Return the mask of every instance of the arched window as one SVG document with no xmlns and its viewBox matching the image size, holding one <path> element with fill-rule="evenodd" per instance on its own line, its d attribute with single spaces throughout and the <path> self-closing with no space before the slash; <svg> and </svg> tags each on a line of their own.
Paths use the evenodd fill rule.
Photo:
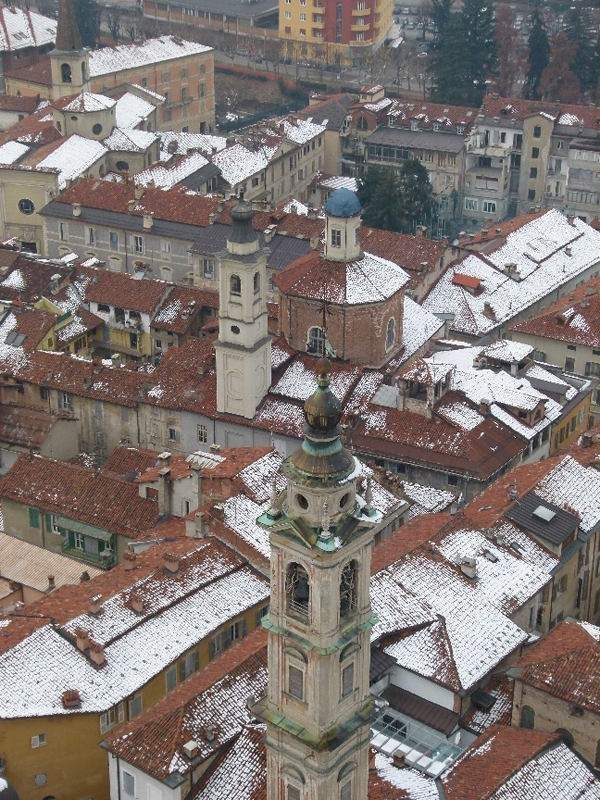
<svg viewBox="0 0 600 800">
<path fill-rule="evenodd" d="M 117 170 L 122 171 L 127 171 L 129 170 L 129 166 L 128 162 L 121 160 L 117 162 L 116 161 L 116 166 Z"/>
<path fill-rule="evenodd" d="M 572 748 L 574 745 L 574 738 L 572 734 L 568 729 L 560 727 L 556 729 L 555 733 L 562 735 L 563 740 L 567 746 Z"/>
<path fill-rule="evenodd" d="M 357 611 L 357 565 L 355 561 L 350 561 L 342 570 L 340 584 L 340 617 L 343 618 L 351 615 Z"/>
<path fill-rule="evenodd" d="M 310 328 L 308 334 L 307 351 L 312 354 L 322 356 L 324 353 L 324 345 L 325 337 L 322 328 L 316 326 Z"/>
<path fill-rule="evenodd" d="M 237 296 L 241 296 L 241 278 L 237 275 L 231 275 L 230 280 L 230 291 L 231 295 Z"/>
<path fill-rule="evenodd" d="M 287 613 L 303 620 L 307 620 L 309 615 L 310 588 L 308 574 L 302 565 L 296 563 L 292 563 L 287 567 L 285 586 Z"/>
<path fill-rule="evenodd" d="M 392 316 L 388 322 L 387 326 L 386 341 L 386 351 L 392 348 L 395 342 L 395 320 Z"/>
<path fill-rule="evenodd" d="M 366 131 L 368 128 L 368 124 L 367 120 L 364 116 L 360 116 L 357 122 L 357 129 L 361 131 Z"/>
<path fill-rule="evenodd" d="M 254 287 L 254 292 L 255 294 L 259 292 L 260 290 L 260 275 L 257 271 L 254 275 L 253 283 Z"/>
<path fill-rule="evenodd" d="M 521 711 L 521 721 L 520 726 L 521 728 L 533 730 L 535 723 L 535 714 L 534 710 L 530 706 L 524 705 Z"/>
<path fill-rule="evenodd" d="M 72 78 L 71 75 L 71 66 L 67 63 L 63 63 L 61 66 L 61 79 L 63 83 L 71 83 Z"/>
</svg>

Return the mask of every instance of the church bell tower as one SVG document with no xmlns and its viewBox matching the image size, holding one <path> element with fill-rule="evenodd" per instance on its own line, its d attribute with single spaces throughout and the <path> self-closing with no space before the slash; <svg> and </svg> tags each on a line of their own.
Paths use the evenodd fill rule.
<svg viewBox="0 0 600 800">
<path fill-rule="evenodd" d="M 271 603 L 268 617 L 262 622 L 269 631 L 269 684 L 267 694 L 250 706 L 253 713 L 267 725 L 267 800 L 367 800 L 369 738 L 373 707 L 369 689 L 370 645 L 369 631 L 374 621 L 369 599 L 370 557 L 375 526 L 381 521 L 383 515 L 372 506 L 369 482 L 363 496 L 356 490 L 361 465 L 341 443 L 339 423 L 342 407 L 330 388 L 330 362 L 322 358 L 318 363 L 318 387 L 305 404 L 304 444 L 281 464 L 287 486 L 279 495 L 273 490 L 270 509 L 257 520 L 269 532 L 271 547 Z"/>
<path fill-rule="evenodd" d="M 252 419 L 271 382 L 271 340 L 268 332 L 266 250 L 260 248 L 258 238 L 252 224 L 254 212 L 242 197 L 231 212 L 232 225 L 226 251 L 218 253 L 220 290 L 219 335 L 215 345 L 217 380 L 217 411 Z"/>
<path fill-rule="evenodd" d="M 55 49 L 48 54 L 50 59 L 52 86 L 52 99 L 56 100 L 61 97 L 70 95 L 89 90 L 89 49 L 82 46 L 82 41 L 73 6 L 72 0 L 60 0 L 58 13 Z"/>
</svg>

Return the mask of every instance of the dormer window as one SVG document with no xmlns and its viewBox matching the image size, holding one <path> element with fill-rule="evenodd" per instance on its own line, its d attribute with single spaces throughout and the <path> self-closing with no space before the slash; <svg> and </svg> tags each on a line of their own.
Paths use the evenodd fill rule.
<svg viewBox="0 0 600 800">
<path fill-rule="evenodd" d="M 460 135 L 464 134 L 465 129 L 464 126 L 460 125 L 457 125 L 456 130 L 457 134 Z"/>
<path fill-rule="evenodd" d="M 230 280 L 230 294 L 233 296 L 241 296 L 241 278 L 237 275 L 231 275 Z"/>
<path fill-rule="evenodd" d="M 334 228 L 331 231 L 331 247 L 341 247 L 342 230 Z"/>
<path fill-rule="evenodd" d="M 433 131 L 435 131 L 436 132 L 440 130 L 440 126 L 441 127 L 439 122 L 434 122 L 433 125 Z"/>
<path fill-rule="evenodd" d="M 418 131 L 419 129 L 419 121 L 417 120 L 411 120 L 410 125 L 411 132 L 412 131 Z"/>
</svg>

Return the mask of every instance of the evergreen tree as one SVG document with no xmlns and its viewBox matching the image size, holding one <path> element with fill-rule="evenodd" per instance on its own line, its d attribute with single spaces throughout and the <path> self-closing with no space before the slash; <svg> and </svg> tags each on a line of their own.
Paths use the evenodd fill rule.
<svg viewBox="0 0 600 800">
<path fill-rule="evenodd" d="M 404 220 L 404 229 L 414 234 L 416 226 L 426 222 L 430 223 L 432 212 L 436 204 L 428 173 L 422 162 L 416 159 L 408 159 L 402 166 L 400 177 L 400 191 Z"/>
<path fill-rule="evenodd" d="M 467 79 L 466 70 L 466 63 L 462 55 L 464 51 L 463 32 L 459 14 L 453 14 L 444 24 L 442 29 L 437 27 L 429 61 L 428 70 L 433 80 L 430 96 L 433 101 L 459 105 L 463 104 L 465 100 L 465 87 Z"/>
<path fill-rule="evenodd" d="M 96 47 L 100 32 L 101 9 L 96 0 L 74 0 L 74 9 L 78 26 L 82 41 L 83 46 L 92 48 Z"/>
<path fill-rule="evenodd" d="M 533 11 L 531 31 L 528 40 L 528 44 L 529 52 L 527 60 L 529 66 L 526 79 L 526 96 L 530 99 L 536 100 L 541 98 L 539 87 L 541 76 L 548 64 L 550 49 L 550 44 L 546 30 L 538 8 Z"/>
<path fill-rule="evenodd" d="M 569 66 L 578 78 L 581 85 L 581 91 L 584 93 L 596 87 L 596 63 L 594 48 L 590 33 L 591 23 L 589 16 L 589 10 L 580 6 L 572 6 L 565 14 L 565 30 L 567 37 L 577 48 L 575 55 Z"/>
<path fill-rule="evenodd" d="M 365 179 L 361 180 L 359 186 L 357 194 L 364 208 L 363 219 L 363 224 L 367 226 L 390 231 L 401 232 L 405 230 L 405 222 L 403 213 L 399 179 L 397 178 L 393 169 L 383 167 L 374 167 L 369 170 Z"/>
<path fill-rule="evenodd" d="M 460 16 L 463 33 L 465 49 L 463 55 L 466 66 L 465 100 L 468 105 L 479 106 L 486 91 L 486 79 L 497 72 L 498 62 L 498 43 L 495 38 L 495 23 L 493 6 L 490 0 L 463 0 L 463 8 Z"/>
</svg>

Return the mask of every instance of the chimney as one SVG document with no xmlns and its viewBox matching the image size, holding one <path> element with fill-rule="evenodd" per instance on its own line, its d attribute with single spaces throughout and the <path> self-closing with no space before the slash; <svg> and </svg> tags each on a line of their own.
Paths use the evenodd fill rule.
<svg viewBox="0 0 600 800">
<path fill-rule="evenodd" d="M 60 291 L 60 287 L 61 275 L 58 273 L 56 273 L 51 276 L 50 283 L 51 294 L 56 295 Z"/>
<path fill-rule="evenodd" d="M 133 212 L 134 209 L 136 204 L 136 200 L 134 199 L 132 199 L 128 201 L 128 210 L 129 212 Z"/>
<path fill-rule="evenodd" d="M 77 628 L 75 631 L 76 641 L 76 645 L 78 649 L 82 652 L 89 648 L 90 642 L 89 636 L 89 632 L 82 628 Z"/>
<path fill-rule="evenodd" d="M 205 737 L 207 742 L 213 742 L 216 737 L 216 729 L 214 725 L 210 724 L 205 727 Z"/>
<path fill-rule="evenodd" d="M 92 597 L 90 602 L 89 611 L 90 614 L 97 615 L 102 609 L 102 594 L 97 594 Z"/>
<path fill-rule="evenodd" d="M 468 577 L 469 579 L 473 580 L 477 577 L 477 573 L 476 560 L 473 558 L 463 558 L 460 564 L 460 568 L 462 573 Z"/>
<path fill-rule="evenodd" d="M 218 214 L 214 212 L 210 212 L 208 217 L 209 223 L 209 225 L 213 225 L 215 222 L 217 218 Z"/>
<path fill-rule="evenodd" d="M 104 646 L 101 644 L 96 642 L 90 641 L 89 648 L 89 654 L 90 658 L 95 665 L 99 667 L 105 664 L 106 662 L 104 650 Z"/>
<path fill-rule="evenodd" d="M 135 569 L 137 556 L 134 552 L 128 550 L 123 553 L 123 569 L 127 571 Z"/>
<path fill-rule="evenodd" d="M 130 603 L 132 610 L 138 614 L 142 614 L 145 610 L 145 606 L 143 598 L 139 594 L 135 592 L 131 592 L 130 597 Z"/>
<path fill-rule="evenodd" d="M 197 742 L 194 740 L 190 740 L 183 745 L 183 749 L 186 756 L 190 761 L 197 756 L 199 748 Z"/>
<path fill-rule="evenodd" d="M 512 489 L 509 493 L 509 500 L 512 502 L 516 502 L 518 498 L 518 493 L 516 489 Z"/>
<path fill-rule="evenodd" d="M 158 471 L 158 506 L 159 514 L 169 515 L 170 511 L 170 482 L 171 484 L 170 474 L 171 470 L 168 467 L 164 467 Z"/>
<path fill-rule="evenodd" d="M 72 213 L 74 217 L 79 217 L 81 214 L 81 204 L 79 203 L 72 203 Z"/>
<path fill-rule="evenodd" d="M 199 464 L 192 462 L 192 472 L 194 479 L 196 483 L 195 487 L 196 495 L 196 507 L 199 507 L 203 505 L 202 488 L 202 470 Z"/>
<path fill-rule="evenodd" d="M 164 565 L 164 569 L 174 574 L 178 572 L 179 568 L 179 557 L 172 553 L 165 553 L 163 557 Z"/>
<path fill-rule="evenodd" d="M 501 547 L 504 543 L 504 532 L 502 529 L 498 529 L 500 530 L 497 530 L 495 535 L 496 543 Z"/>
<path fill-rule="evenodd" d="M 418 225 L 416 228 L 415 235 L 420 238 L 425 238 L 427 235 L 428 230 L 427 226 L 423 225 Z"/>
<path fill-rule="evenodd" d="M 205 525 L 204 512 L 196 512 L 193 519 L 185 519 L 185 535 L 189 538 L 204 538 L 205 534 Z"/>
<path fill-rule="evenodd" d="M 75 689 L 65 691 L 62 693 L 62 704 L 65 709 L 79 708 L 81 704 L 81 697 L 79 691 Z"/>
<path fill-rule="evenodd" d="M 143 228 L 147 230 L 151 230 L 153 223 L 153 211 L 152 213 L 143 215 Z"/>
<path fill-rule="evenodd" d="M 48 575 L 48 590 L 50 591 L 56 588 L 55 580 L 55 576 L 53 575 Z"/>
<path fill-rule="evenodd" d="M 157 456 L 157 465 L 163 467 L 169 465 L 171 461 L 171 456 L 172 454 L 168 451 L 164 451 Z"/>
<path fill-rule="evenodd" d="M 142 198 L 144 191 L 144 187 L 141 185 L 136 185 L 134 189 L 134 195 L 136 200 L 140 200 Z"/>
<path fill-rule="evenodd" d="M 481 398 L 479 405 L 479 412 L 482 416 L 486 416 L 490 414 L 491 401 L 486 398 Z"/>
</svg>

